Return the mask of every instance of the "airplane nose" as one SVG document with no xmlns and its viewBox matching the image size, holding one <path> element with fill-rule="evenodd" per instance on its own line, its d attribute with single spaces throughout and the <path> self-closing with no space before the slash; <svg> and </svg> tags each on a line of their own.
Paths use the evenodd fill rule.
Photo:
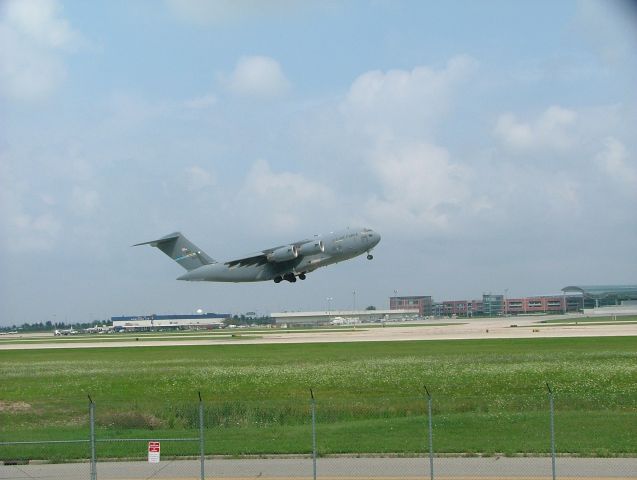
<svg viewBox="0 0 637 480">
<path fill-rule="evenodd" d="M 381 238 L 380 234 L 374 231 L 373 234 L 373 241 L 374 245 L 378 244 L 380 242 Z"/>
</svg>

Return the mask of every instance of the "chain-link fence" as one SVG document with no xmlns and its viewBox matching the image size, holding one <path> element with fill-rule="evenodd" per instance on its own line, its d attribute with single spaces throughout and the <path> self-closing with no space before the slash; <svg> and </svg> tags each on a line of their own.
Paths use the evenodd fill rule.
<svg viewBox="0 0 637 480">
<path fill-rule="evenodd" d="M 86 416 L 71 427 L 60 411 L 60 427 L 22 431 L 13 424 L 11 439 L 3 428 L 0 434 L 0 479 L 131 479 L 294 478 L 457 479 L 516 478 L 543 479 L 566 478 L 637 478 L 637 406 L 634 398 L 607 395 L 585 398 L 556 395 L 548 388 L 545 395 L 501 396 L 496 398 L 433 396 L 426 391 L 420 396 L 320 398 L 310 391 L 308 398 L 229 401 L 204 401 L 167 404 L 157 401 L 157 408 L 89 400 Z"/>
</svg>

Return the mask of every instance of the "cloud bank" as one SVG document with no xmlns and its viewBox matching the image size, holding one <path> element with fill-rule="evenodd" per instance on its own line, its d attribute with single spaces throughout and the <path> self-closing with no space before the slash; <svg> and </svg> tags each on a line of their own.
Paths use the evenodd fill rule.
<svg viewBox="0 0 637 480">
<path fill-rule="evenodd" d="M 35 0 L 31 1 L 9 0 L 0 4 L 0 44 L 4 47 L 0 48 L 0 92 L 7 97 L 18 100 L 39 100 L 48 96 L 66 80 L 67 72 L 63 58 L 82 44 L 82 38 L 62 15 L 62 8 L 56 0 Z"/>
</svg>

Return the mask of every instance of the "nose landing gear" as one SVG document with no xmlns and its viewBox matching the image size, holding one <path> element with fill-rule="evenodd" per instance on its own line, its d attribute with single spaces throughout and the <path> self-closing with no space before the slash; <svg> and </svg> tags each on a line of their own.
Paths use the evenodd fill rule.
<svg viewBox="0 0 637 480">
<path fill-rule="evenodd" d="M 373 259 L 373 255 L 368 253 L 367 258 L 366 256 L 367 260 L 371 260 Z"/>
</svg>

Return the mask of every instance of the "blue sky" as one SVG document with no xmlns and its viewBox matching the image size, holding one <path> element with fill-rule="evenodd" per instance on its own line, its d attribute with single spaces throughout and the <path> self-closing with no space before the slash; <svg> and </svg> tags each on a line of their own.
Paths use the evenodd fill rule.
<svg viewBox="0 0 637 480">
<path fill-rule="evenodd" d="M 285 0 L 100 2 L 30 0 L 1 2 L 0 20 L 0 324 L 53 320 L 83 321 L 123 314 L 189 312 L 199 309 L 236 313 L 325 308 L 329 296 L 335 308 L 351 308 L 355 290 L 358 305 L 386 306 L 392 293 L 433 295 L 435 299 L 476 298 L 484 292 L 509 292 L 509 296 L 554 293 L 567 284 L 630 283 L 637 281 L 637 143 L 634 133 L 637 122 L 637 18 L 632 3 L 616 1 L 293 2 Z M 371 226 L 384 236 L 372 262 L 360 259 L 313 273 L 307 281 L 295 284 L 193 284 L 176 281 L 180 268 L 154 250 L 129 246 L 179 229 L 214 258 L 226 259 L 348 225 Z"/>
</svg>

